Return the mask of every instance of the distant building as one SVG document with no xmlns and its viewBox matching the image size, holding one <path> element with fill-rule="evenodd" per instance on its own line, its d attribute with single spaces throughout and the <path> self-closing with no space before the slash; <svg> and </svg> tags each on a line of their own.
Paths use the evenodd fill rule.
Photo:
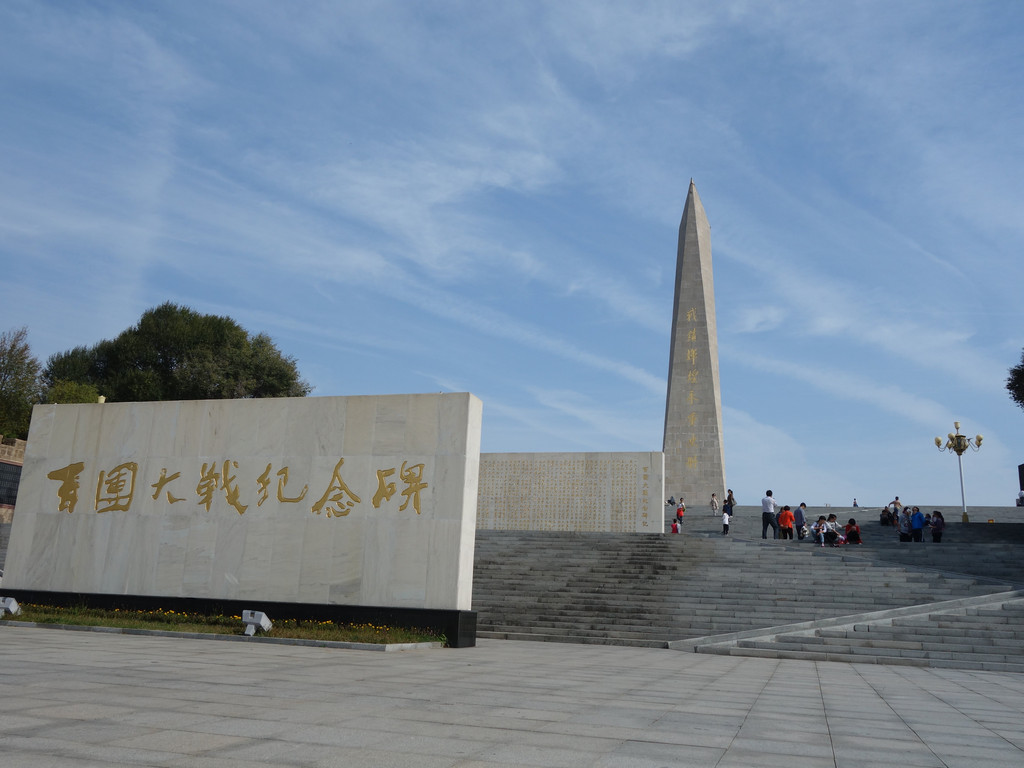
<svg viewBox="0 0 1024 768">
<path fill-rule="evenodd" d="M 8 523 L 12 521 L 14 506 L 16 501 L 25 452 L 26 441 L 0 436 L 0 522 Z"/>
</svg>

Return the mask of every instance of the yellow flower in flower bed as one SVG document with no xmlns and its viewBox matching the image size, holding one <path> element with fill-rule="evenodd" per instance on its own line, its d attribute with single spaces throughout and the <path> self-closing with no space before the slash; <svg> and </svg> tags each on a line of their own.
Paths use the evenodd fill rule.
<svg viewBox="0 0 1024 768">
<path fill-rule="evenodd" d="M 241 616 L 229 616 L 194 614 L 161 609 L 147 611 L 119 609 L 91 609 L 80 606 L 60 607 L 22 603 L 22 614 L 16 617 L 4 616 L 3 621 L 21 621 L 45 624 L 72 624 L 90 626 L 105 626 L 126 629 L 152 629 L 194 633 L 221 634 L 242 634 Z M 425 630 L 386 627 L 372 624 L 341 624 L 328 620 L 289 620 L 276 621 L 270 634 L 274 637 L 375 644 L 446 642 L 445 637 Z"/>
</svg>

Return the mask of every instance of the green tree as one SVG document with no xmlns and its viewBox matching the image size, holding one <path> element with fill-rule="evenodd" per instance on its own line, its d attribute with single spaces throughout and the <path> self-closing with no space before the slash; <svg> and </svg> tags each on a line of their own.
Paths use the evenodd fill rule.
<svg viewBox="0 0 1024 768">
<path fill-rule="evenodd" d="M 200 314 L 187 307 L 167 303 L 143 313 L 138 324 L 126 330 L 112 340 L 103 340 L 91 348 L 79 347 L 50 357 L 43 374 L 43 382 L 52 388 L 61 380 L 91 385 L 110 401 L 139 401 L 304 396 L 311 391 L 310 385 L 299 377 L 295 359 L 282 354 L 265 333 L 252 337 L 231 318 Z"/>
<path fill-rule="evenodd" d="M 1019 407 L 1024 408 L 1024 353 L 1022 353 L 1021 362 L 1009 369 L 1009 376 L 1006 382 L 1006 388 L 1009 392 L 1012 399 Z"/>
<path fill-rule="evenodd" d="M 23 327 L 0 334 L 0 435 L 23 439 L 27 438 L 33 404 L 40 401 L 40 364 L 31 353 L 27 328 Z"/>
<path fill-rule="evenodd" d="M 90 373 L 93 357 L 92 351 L 84 346 L 80 346 L 66 352 L 53 355 L 49 358 L 41 376 L 44 386 L 48 389 L 59 382 L 90 382 Z"/>
<path fill-rule="evenodd" d="M 45 402 L 51 404 L 68 404 L 97 403 L 99 398 L 98 391 L 93 384 L 59 380 L 48 388 L 45 394 Z"/>
</svg>

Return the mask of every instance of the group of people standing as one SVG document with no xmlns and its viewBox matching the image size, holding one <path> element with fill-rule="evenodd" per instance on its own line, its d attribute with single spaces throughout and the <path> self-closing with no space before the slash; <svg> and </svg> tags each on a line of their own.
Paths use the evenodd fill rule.
<svg viewBox="0 0 1024 768">
<path fill-rule="evenodd" d="M 793 540 L 794 532 L 799 540 L 803 540 L 808 534 L 806 514 L 807 510 L 806 504 L 802 502 L 795 508 L 785 505 L 780 507 L 774 498 L 772 490 L 768 489 L 762 499 L 762 539 L 767 539 L 767 531 L 771 527 L 774 540 L 779 538 Z"/>
<path fill-rule="evenodd" d="M 940 543 L 946 526 L 943 514 L 939 510 L 934 510 L 930 513 L 922 513 L 919 507 L 902 504 L 898 496 L 881 511 L 880 522 L 883 526 L 890 525 L 895 528 L 901 542 L 923 542 L 925 530 L 930 532 L 933 543 Z"/>
<path fill-rule="evenodd" d="M 736 501 L 732 489 L 727 489 L 726 499 L 720 502 L 716 493 L 712 492 L 709 504 L 712 516 L 722 515 L 723 535 L 728 535 L 730 520 L 736 506 Z M 679 533 L 686 509 L 682 494 L 677 502 L 673 496 L 667 500 L 666 506 L 675 508 L 675 515 L 671 527 L 672 533 Z"/>
<path fill-rule="evenodd" d="M 772 530 L 772 539 L 799 540 L 811 537 L 822 546 L 839 546 L 845 544 L 862 544 L 861 529 L 853 517 L 844 525 L 839 522 L 835 514 L 820 515 L 815 522 L 809 518 L 806 504 L 802 502 L 797 506 L 779 505 L 769 488 L 762 499 L 762 539 L 768 539 L 768 529 Z M 883 508 L 880 517 L 881 524 L 894 526 L 901 541 L 923 542 L 925 530 L 930 532 L 933 543 L 941 542 L 945 526 L 943 514 L 938 510 L 923 514 L 918 507 L 903 505 L 897 497 Z M 731 517 L 737 504 L 733 491 L 728 488 L 726 498 L 720 502 L 717 493 L 712 493 L 709 505 L 712 516 L 721 515 L 722 535 L 729 535 Z M 667 502 L 668 507 L 676 509 L 672 524 L 672 533 L 680 533 L 686 506 L 681 495 L 678 502 L 672 497 Z"/>
<path fill-rule="evenodd" d="M 762 502 L 762 539 L 766 539 L 769 527 L 773 532 L 773 538 L 794 540 L 794 532 L 799 541 L 811 536 L 822 546 L 839 546 L 843 544 L 862 544 L 860 529 L 855 519 L 851 518 L 845 526 L 839 523 L 835 514 L 819 516 L 816 522 L 809 524 L 806 504 L 802 502 L 795 508 L 785 505 L 779 507 L 771 490 L 767 490 Z"/>
</svg>

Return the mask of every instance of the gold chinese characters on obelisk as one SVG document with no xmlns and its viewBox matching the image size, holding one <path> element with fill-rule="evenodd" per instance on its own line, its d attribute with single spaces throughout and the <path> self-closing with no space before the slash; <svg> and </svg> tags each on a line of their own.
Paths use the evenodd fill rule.
<svg viewBox="0 0 1024 768">
<path fill-rule="evenodd" d="M 716 319 L 711 254 L 710 227 L 695 186 L 691 180 L 679 231 L 674 304 L 663 449 L 665 454 L 665 494 L 685 497 L 688 506 L 706 506 L 713 491 L 721 500 L 725 491 L 725 480 Z"/>
</svg>

